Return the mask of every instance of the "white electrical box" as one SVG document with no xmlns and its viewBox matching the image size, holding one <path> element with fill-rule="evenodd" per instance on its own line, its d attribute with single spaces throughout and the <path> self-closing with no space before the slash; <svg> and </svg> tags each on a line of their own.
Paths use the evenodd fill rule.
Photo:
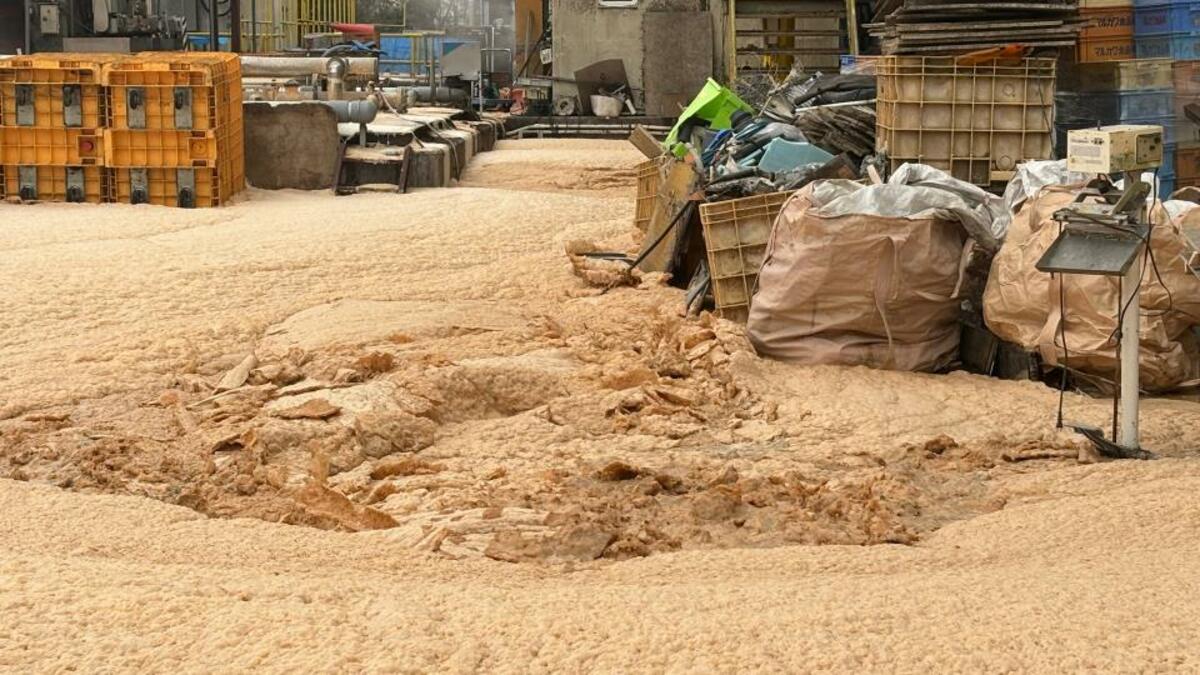
<svg viewBox="0 0 1200 675">
<path fill-rule="evenodd" d="M 1145 125 L 1118 125 L 1092 129 L 1071 130 L 1068 135 L 1067 161 L 1069 171 L 1090 174 L 1111 174 L 1155 169 L 1161 166 L 1163 161 L 1163 130 L 1161 126 Z"/>
<path fill-rule="evenodd" d="M 54 4 L 39 4 L 39 31 L 41 35 L 57 35 L 61 33 L 60 20 L 60 11 L 58 6 Z"/>
</svg>

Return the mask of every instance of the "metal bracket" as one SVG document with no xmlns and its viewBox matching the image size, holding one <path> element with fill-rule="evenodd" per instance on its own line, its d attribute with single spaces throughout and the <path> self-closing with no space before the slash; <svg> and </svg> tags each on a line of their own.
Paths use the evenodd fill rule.
<svg viewBox="0 0 1200 675">
<path fill-rule="evenodd" d="M 86 191 L 84 171 L 83 167 L 66 167 L 66 201 L 76 203 L 84 202 L 86 199 Z"/>
<path fill-rule="evenodd" d="M 80 85 L 76 84 L 68 84 L 62 86 L 63 115 L 65 127 L 81 127 L 83 123 L 82 98 L 82 89 Z"/>
<path fill-rule="evenodd" d="M 25 201 L 34 201 L 38 199 L 37 180 L 37 167 L 31 166 L 20 166 L 18 169 L 18 175 L 19 197 Z"/>
<path fill-rule="evenodd" d="M 195 170 L 191 169 L 178 169 L 176 179 L 177 201 L 177 206 L 183 208 L 194 208 L 196 205 Z"/>
<path fill-rule="evenodd" d="M 174 123 L 176 129 L 193 129 L 192 97 L 192 90 L 188 87 L 175 87 L 173 92 L 174 114 Z"/>
<path fill-rule="evenodd" d="M 145 92 L 143 88 L 129 88 L 126 93 L 127 113 L 127 123 L 129 128 L 141 129 L 146 127 Z"/>
<path fill-rule="evenodd" d="M 130 204 L 143 204 L 149 202 L 148 178 L 148 171 L 144 168 L 134 168 L 129 170 L 130 180 Z"/>
<path fill-rule="evenodd" d="M 34 85 L 28 84 L 17 84 L 15 87 L 16 111 L 16 123 L 20 126 L 34 126 L 36 122 Z"/>
</svg>

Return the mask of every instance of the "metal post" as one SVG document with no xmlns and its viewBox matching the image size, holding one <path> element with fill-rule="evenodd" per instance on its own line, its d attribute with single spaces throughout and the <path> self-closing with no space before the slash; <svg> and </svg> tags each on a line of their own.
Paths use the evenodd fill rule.
<svg viewBox="0 0 1200 675">
<path fill-rule="evenodd" d="M 1120 436 L 1118 442 L 1125 449 L 1135 450 L 1140 448 L 1138 419 L 1139 415 L 1140 375 L 1139 355 L 1140 351 L 1140 283 L 1143 272 L 1142 256 L 1138 255 L 1130 269 L 1122 279 L 1120 298 L 1121 308 L 1126 308 L 1121 326 L 1122 339 L 1120 354 Z"/>
<path fill-rule="evenodd" d="M 251 12 L 252 16 L 251 21 L 251 51 L 258 54 L 257 23 L 257 0 L 251 0 Z"/>
<path fill-rule="evenodd" d="M 857 56 L 859 52 L 858 25 L 856 0 L 846 0 L 847 20 L 849 43 L 849 50 L 851 54 Z"/>
<path fill-rule="evenodd" d="M 431 103 L 436 101 L 436 90 L 437 84 L 435 69 L 435 50 L 440 52 L 442 46 L 435 36 L 428 36 L 425 43 L 429 46 L 427 55 L 428 79 L 432 94 L 431 99 Z"/>
<path fill-rule="evenodd" d="M 230 0 L 230 21 L 231 43 L 231 52 L 238 53 L 242 52 L 241 39 L 242 20 L 241 9 L 241 0 Z M 216 0 L 209 0 L 215 4 Z"/>
<path fill-rule="evenodd" d="M 24 15 L 24 50 L 27 55 L 33 53 L 32 44 L 32 26 L 35 19 L 34 15 L 35 9 L 32 4 L 32 0 L 27 0 L 23 3 Z"/>
<path fill-rule="evenodd" d="M 209 12 L 208 20 L 209 26 L 210 51 L 219 51 L 219 22 L 217 0 L 208 0 Z"/>
<path fill-rule="evenodd" d="M 737 77 L 737 57 L 736 0 L 728 0 L 728 6 L 727 27 L 728 30 L 726 50 L 727 62 L 727 79 L 726 84 L 732 87 Z"/>
</svg>

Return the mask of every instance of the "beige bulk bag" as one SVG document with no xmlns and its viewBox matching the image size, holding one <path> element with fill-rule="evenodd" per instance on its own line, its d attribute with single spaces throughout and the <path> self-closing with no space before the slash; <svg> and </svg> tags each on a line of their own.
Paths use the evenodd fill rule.
<svg viewBox="0 0 1200 675">
<path fill-rule="evenodd" d="M 747 334 L 758 352 L 764 356 L 804 364 L 864 365 L 876 368 L 912 371 L 934 371 L 947 367 L 956 359 L 960 336 L 957 294 L 961 278 L 966 233 L 958 222 L 932 217 L 912 218 L 854 214 L 821 216 L 813 201 L 814 184 L 797 192 L 783 209 L 774 226 L 750 311 Z"/>
<path fill-rule="evenodd" d="M 984 296 L 984 319 L 990 330 L 1002 339 L 1039 353 L 1046 365 L 1059 366 L 1064 362 L 1060 289 L 1066 309 L 1065 334 L 1070 368 L 1085 374 L 1114 380 L 1118 360 L 1114 335 L 1119 307 L 1118 280 L 1111 277 L 1080 275 L 1052 275 L 1036 271 L 1036 263 L 1058 236 L 1058 225 L 1051 219 L 1054 212 L 1072 201 L 1080 186 L 1056 186 L 1043 189 L 1023 206 L 1012 223 L 1005 243 L 995 258 Z M 1200 366 L 1191 327 L 1200 322 L 1200 280 L 1189 271 L 1187 261 L 1191 248 L 1181 233 L 1182 224 L 1200 221 L 1200 209 L 1189 210 L 1180 220 L 1172 221 L 1160 208 L 1151 241 L 1162 284 L 1149 263 L 1144 271 L 1141 301 L 1140 356 L 1142 387 L 1150 391 L 1166 391 L 1198 377 Z"/>
</svg>

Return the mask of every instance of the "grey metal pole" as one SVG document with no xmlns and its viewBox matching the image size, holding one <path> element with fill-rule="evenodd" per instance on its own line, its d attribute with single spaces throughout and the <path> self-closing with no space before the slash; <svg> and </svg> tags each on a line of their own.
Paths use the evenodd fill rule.
<svg viewBox="0 0 1200 675">
<path fill-rule="evenodd" d="M 209 25 L 210 51 L 219 51 L 219 18 L 218 13 L 217 0 L 208 0 L 209 12 Z"/>
<path fill-rule="evenodd" d="M 232 53 L 239 53 L 242 51 L 241 42 L 241 0 L 230 0 L 230 15 L 231 49 Z"/>
<path fill-rule="evenodd" d="M 34 12 L 34 8 L 32 4 L 32 0 L 26 0 L 23 4 L 24 9 L 25 31 L 24 49 L 26 54 L 32 53 L 32 27 Z"/>
</svg>

